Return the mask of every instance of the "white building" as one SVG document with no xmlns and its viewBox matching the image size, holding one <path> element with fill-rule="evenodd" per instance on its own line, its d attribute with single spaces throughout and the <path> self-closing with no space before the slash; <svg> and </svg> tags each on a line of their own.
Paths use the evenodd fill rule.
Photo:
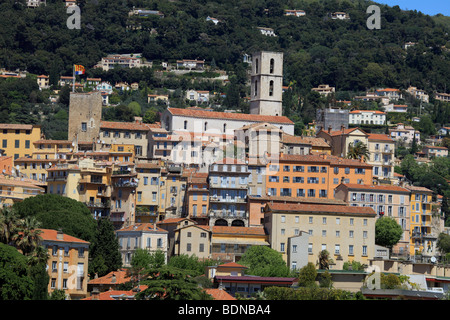
<svg viewBox="0 0 450 320">
<path fill-rule="evenodd" d="M 333 19 L 346 20 L 350 19 L 349 15 L 347 13 L 343 12 L 335 12 L 331 14 L 331 18 Z"/>
<path fill-rule="evenodd" d="M 386 113 L 384 112 L 373 110 L 354 110 L 349 113 L 349 124 L 369 124 L 384 125 L 386 122 Z"/>
<path fill-rule="evenodd" d="M 132 68 L 151 67 L 153 63 L 149 62 L 145 62 L 140 53 L 136 53 L 132 54 L 112 54 L 102 58 L 100 62 L 95 66 L 101 68 L 105 71 L 112 69 L 117 65 L 121 66 L 119 67 Z"/>
<path fill-rule="evenodd" d="M 393 112 L 402 113 L 406 113 L 408 109 L 408 106 L 406 105 L 399 105 L 393 104 L 389 104 L 384 106 L 383 105 L 383 110 L 384 108 L 385 112 Z"/>
<path fill-rule="evenodd" d="M 420 141 L 420 131 L 415 130 L 412 126 L 407 126 L 402 123 L 398 123 L 396 128 L 390 129 L 389 130 L 389 134 L 391 138 L 397 141 L 401 141 L 409 145 L 411 144 L 414 138 L 415 138 L 417 143 L 421 142 Z"/>
<path fill-rule="evenodd" d="M 383 88 L 385 89 L 380 89 L 376 90 L 377 95 L 380 96 L 387 97 L 391 100 L 398 100 L 403 98 L 403 96 L 400 91 L 399 89 L 391 88 Z"/>
<path fill-rule="evenodd" d="M 285 11 L 284 9 L 285 15 L 286 16 L 297 16 L 295 17 L 305 16 L 306 14 L 304 10 L 292 10 L 286 9 Z"/>
<path fill-rule="evenodd" d="M 275 30 L 271 28 L 261 27 L 257 27 L 257 28 L 261 33 L 263 35 L 267 36 L 276 37 L 276 35 L 274 31 Z"/>
<path fill-rule="evenodd" d="M 415 87 L 410 86 L 407 90 L 408 94 L 409 93 L 416 98 L 416 99 L 421 100 L 426 103 L 430 102 L 429 101 L 429 97 L 424 90 L 418 89 Z"/>
<path fill-rule="evenodd" d="M 315 91 L 322 95 L 329 96 L 327 95 L 331 94 L 335 92 L 335 87 L 331 87 L 327 84 L 324 84 L 320 85 L 316 88 L 312 88 L 312 91 Z"/>
<path fill-rule="evenodd" d="M 133 255 L 136 249 L 145 249 L 152 253 L 161 250 L 165 256 L 165 262 L 167 262 L 168 242 L 168 231 L 164 230 L 151 223 L 138 223 L 120 229 L 115 232 L 119 242 L 119 249 L 122 259 L 123 267 L 130 267 L 130 263 Z"/>
<path fill-rule="evenodd" d="M 189 90 L 187 91 L 186 92 L 186 99 L 190 100 L 191 101 L 195 101 L 198 103 L 210 102 L 209 101 L 209 91 L 195 90 Z"/>
</svg>

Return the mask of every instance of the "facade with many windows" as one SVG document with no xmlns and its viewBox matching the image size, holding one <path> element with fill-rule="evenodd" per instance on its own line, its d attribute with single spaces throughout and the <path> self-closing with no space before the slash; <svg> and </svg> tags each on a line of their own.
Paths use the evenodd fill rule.
<svg viewBox="0 0 450 320">
<path fill-rule="evenodd" d="M 264 226 L 269 235 L 269 240 L 272 249 L 279 251 L 286 262 L 290 261 L 290 267 L 300 269 L 309 262 L 316 263 L 320 252 L 325 249 L 333 260 L 340 259 L 347 261 L 357 261 L 365 264 L 374 257 L 375 239 L 375 222 L 376 214 L 372 208 L 364 207 L 353 207 L 345 205 L 305 204 L 297 203 L 268 203 L 265 209 Z M 308 260 L 294 260 L 301 250 L 308 256 Z M 300 246 L 299 243 L 307 243 L 307 246 Z M 292 237 L 297 237 L 294 242 Z"/>
<path fill-rule="evenodd" d="M 48 249 L 49 257 L 47 264 L 47 269 L 50 279 L 48 286 L 48 292 L 51 293 L 55 290 L 64 290 L 68 299 L 75 300 L 85 298 L 87 294 L 89 247 L 89 242 L 73 237 L 56 230 L 46 229 L 38 229 L 41 231 L 40 235 L 42 239 L 41 245 Z"/>
<path fill-rule="evenodd" d="M 405 256 L 409 253 L 410 241 L 410 191 L 403 187 L 392 185 L 369 185 L 347 184 L 341 184 L 336 189 L 336 199 L 343 200 L 353 207 L 370 207 L 375 211 L 377 219 L 384 216 L 391 217 L 400 225 L 403 231 L 401 239 L 393 248 L 393 255 Z"/>
</svg>

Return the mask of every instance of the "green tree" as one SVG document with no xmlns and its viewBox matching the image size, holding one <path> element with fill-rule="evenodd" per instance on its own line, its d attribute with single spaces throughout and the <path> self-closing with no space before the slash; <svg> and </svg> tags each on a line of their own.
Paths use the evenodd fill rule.
<svg viewBox="0 0 450 320">
<path fill-rule="evenodd" d="M 29 276 L 26 257 L 19 252 L 16 248 L 2 243 L 0 243 L 0 300 L 29 300 L 33 298 L 34 284 L 32 278 Z"/>
<path fill-rule="evenodd" d="M 92 243 L 96 233 L 96 222 L 91 213 L 84 203 L 56 194 L 44 194 L 28 198 L 20 202 L 14 203 L 13 208 L 21 218 L 29 217 L 33 217 L 40 222 L 41 228 L 57 230 L 61 229 L 63 233 L 67 234 Z"/>
<path fill-rule="evenodd" d="M 136 300 L 210 300 L 213 298 L 197 285 L 197 283 L 187 271 L 166 266 L 149 272 L 147 279 L 141 281 L 141 284 L 149 287 L 135 295 Z"/>
<path fill-rule="evenodd" d="M 94 262 L 89 265 L 89 274 L 92 276 L 97 273 L 100 277 L 105 275 L 112 271 L 116 271 L 122 267 L 122 261 L 119 249 L 119 244 L 114 231 L 114 227 L 109 219 L 101 218 L 97 221 L 97 231 L 96 236 L 90 248 L 90 256 Z"/>
<path fill-rule="evenodd" d="M 288 277 L 291 273 L 285 262 L 282 257 L 280 252 L 277 251 L 266 246 L 252 246 L 248 248 L 240 260 L 240 264 L 248 267 L 246 273 L 252 275 L 262 276 L 269 277 Z"/>
<path fill-rule="evenodd" d="M 355 159 L 359 160 L 361 159 L 366 162 L 368 158 L 369 159 L 370 154 L 368 148 L 363 142 L 359 141 L 356 143 L 349 143 L 348 148 L 347 158 L 351 159 Z"/>
<path fill-rule="evenodd" d="M 444 233 L 440 233 L 438 237 L 437 244 L 438 249 L 439 249 L 442 255 L 447 255 L 445 254 L 450 253 L 450 235 Z"/>
<path fill-rule="evenodd" d="M 317 275 L 317 271 L 313 263 L 309 262 L 307 264 L 299 270 L 298 281 L 298 285 L 302 287 L 316 287 L 317 285 L 315 281 L 316 281 Z"/>
<path fill-rule="evenodd" d="M 20 220 L 18 214 L 17 216 L 16 211 L 11 208 L 5 207 L 0 210 L 0 240 L 2 243 L 9 244 L 12 240 L 18 236 Z"/>
<path fill-rule="evenodd" d="M 376 221 L 375 228 L 375 243 L 378 245 L 388 247 L 390 250 L 401 239 L 403 232 L 402 227 L 398 224 L 394 218 L 386 216 L 380 218 Z"/>
</svg>

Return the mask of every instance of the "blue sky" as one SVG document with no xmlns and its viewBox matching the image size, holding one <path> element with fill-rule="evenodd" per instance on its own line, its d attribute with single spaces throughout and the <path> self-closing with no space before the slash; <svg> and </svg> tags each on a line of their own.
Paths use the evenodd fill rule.
<svg viewBox="0 0 450 320">
<path fill-rule="evenodd" d="M 398 5 L 401 9 L 406 10 L 415 10 L 420 11 L 425 14 L 431 15 L 432 16 L 441 13 L 446 16 L 450 16 L 450 0 L 375 0 L 375 2 L 382 4 L 386 4 L 392 7 L 393 6 Z"/>
</svg>

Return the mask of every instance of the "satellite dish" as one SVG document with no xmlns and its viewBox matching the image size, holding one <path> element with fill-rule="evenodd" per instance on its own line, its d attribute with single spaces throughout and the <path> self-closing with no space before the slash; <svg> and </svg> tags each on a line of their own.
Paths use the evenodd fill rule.
<svg viewBox="0 0 450 320">
<path fill-rule="evenodd" d="M 49 164 L 50 168 L 52 165 L 52 163 L 50 161 Z"/>
<path fill-rule="evenodd" d="M 431 261 L 432 263 L 436 263 L 436 259 L 433 255 L 433 257 L 431 257 Z"/>
</svg>

